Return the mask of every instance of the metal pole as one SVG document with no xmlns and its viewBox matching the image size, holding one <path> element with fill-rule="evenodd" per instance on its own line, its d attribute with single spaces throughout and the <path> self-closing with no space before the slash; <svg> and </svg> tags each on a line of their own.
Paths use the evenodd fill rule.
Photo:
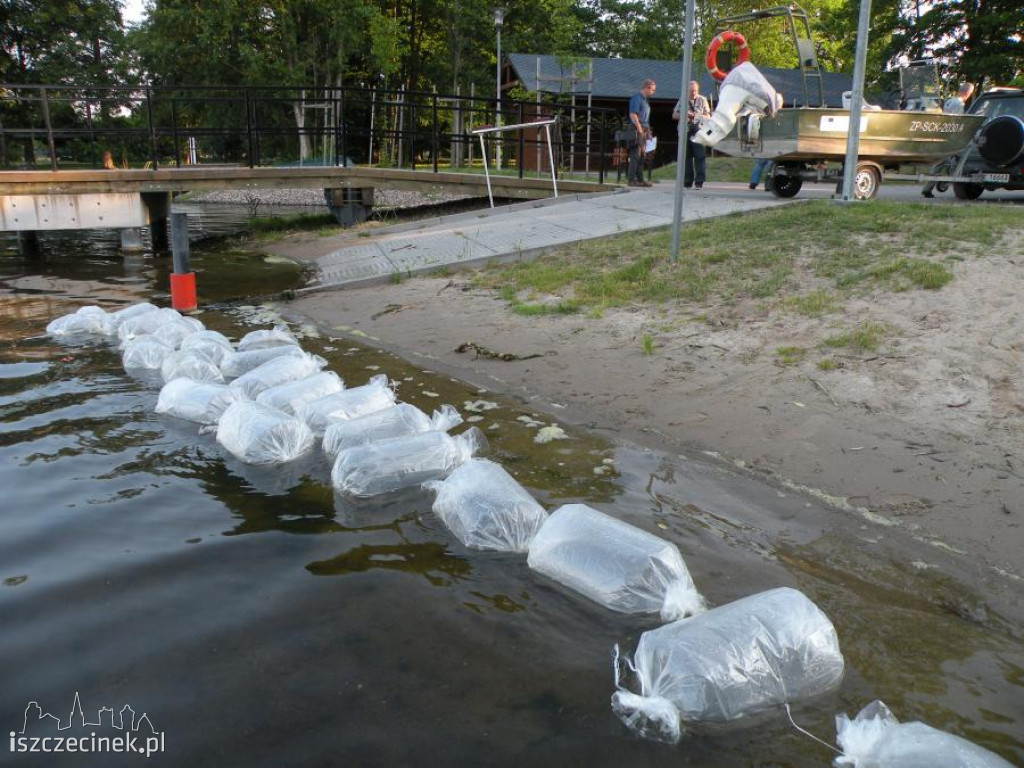
<svg viewBox="0 0 1024 768">
<path fill-rule="evenodd" d="M 847 139 L 847 146 L 843 172 L 842 201 L 848 202 L 854 199 L 854 185 L 859 148 L 863 90 L 865 75 L 871 4 L 871 0 L 861 0 L 854 71 L 852 96 Z"/>
<path fill-rule="evenodd" d="M 251 97 L 249 89 L 244 89 L 243 93 L 244 101 L 249 164 L 250 169 L 255 167 L 255 139 L 253 129 L 252 120 Z M 176 135 L 176 125 L 175 127 L 175 137 Z"/>
<path fill-rule="evenodd" d="M 41 88 L 41 101 L 42 109 L 47 136 L 51 170 L 57 171 L 57 161 L 49 108 L 48 96 L 46 88 Z"/>
<path fill-rule="evenodd" d="M 152 88 L 147 85 L 146 92 L 147 111 L 150 142 L 150 151 L 153 170 L 157 170 L 158 166 L 156 134 L 152 104 Z"/>
<path fill-rule="evenodd" d="M 504 9 L 498 8 L 493 11 L 497 33 L 496 87 L 496 127 L 501 127 L 501 34 L 504 16 Z M 502 159 L 501 148 L 501 133 L 500 131 L 495 134 L 496 145 L 495 154 L 495 164 L 497 170 L 501 170 Z"/>
<path fill-rule="evenodd" d="M 554 193 L 554 197 L 558 198 L 558 193 L 555 166 L 554 165 L 553 153 L 550 128 L 551 128 L 550 124 L 546 124 L 545 129 L 547 138 L 549 162 L 551 169 L 552 180 Z"/>
<path fill-rule="evenodd" d="M 680 230 L 683 211 L 684 193 L 684 170 L 687 157 L 687 142 L 688 134 L 684 110 L 689 98 L 689 87 L 692 69 L 692 53 L 695 9 L 695 0 L 686 0 L 684 31 L 684 51 L 682 69 L 682 89 L 680 99 L 680 117 L 678 126 L 677 169 L 675 187 L 674 209 L 670 253 L 670 260 L 677 261 L 680 245 Z"/>
<path fill-rule="evenodd" d="M 172 307 L 179 311 L 191 311 L 197 308 L 195 278 L 195 274 L 190 270 L 189 255 L 188 226 L 188 213 L 175 212 L 170 214 L 171 224 L 171 236 L 173 267 L 173 271 L 170 277 L 170 286 Z"/>
<path fill-rule="evenodd" d="M 488 191 L 489 200 L 491 208 L 494 208 L 493 196 L 489 174 L 483 133 L 479 134 L 483 164 Z"/>
<path fill-rule="evenodd" d="M 181 212 L 172 212 L 170 216 L 171 222 L 171 237 L 173 268 L 174 274 L 185 274 L 190 272 L 190 255 L 188 235 L 188 214 Z"/>
</svg>

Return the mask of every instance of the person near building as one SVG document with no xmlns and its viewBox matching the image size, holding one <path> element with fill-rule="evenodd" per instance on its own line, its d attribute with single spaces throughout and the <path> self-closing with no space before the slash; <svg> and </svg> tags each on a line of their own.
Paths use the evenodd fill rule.
<svg viewBox="0 0 1024 768">
<path fill-rule="evenodd" d="M 706 180 L 706 158 L 704 146 L 693 142 L 692 138 L 699 128 L 701 121 L 710 116 L 711 112 L 708 100 L 699 93 L 699 85 L 697 81 L 691 81 L 689 88 L 689 95 L 686 106 L 686 113 L 687 156 L 684 172 L 684 184 L 686 188 L 695 187 L 700 190 Z M 673 111 L 673 120 L 681 120 L 683 113 L 683 103 L 681 99 L 676 105 Z"/>
<path fill-rule="evenodd" d="M 974 84 L 965 81 L 960 87 L 956 95 L 946 100 L 943 105 L 943 112 L 949 114 L 965 114 L 967 103 L 974 91 Z M 950 163 L 948 159 L 937 164 L 930 169 L 931 174 L 949 170 Z M 922 197 L 932 198 L 936 182 L 927 182 L 922 189 Z"/>
<path fill-rule="evenodd" d="M 652 79 L 645 79 L 642 84 L 641 89 L 630 98 L 628 110 L 630 123 L 635 135 L 629 146 L 627 173 L 628 186 L 651 187 L 651 183 L 644 180 L 643 173 L 647 142 L 652 136 L 650 128 L 650 105 L 648 100 L 655 92 L 657 83 Z"/>
</svg>

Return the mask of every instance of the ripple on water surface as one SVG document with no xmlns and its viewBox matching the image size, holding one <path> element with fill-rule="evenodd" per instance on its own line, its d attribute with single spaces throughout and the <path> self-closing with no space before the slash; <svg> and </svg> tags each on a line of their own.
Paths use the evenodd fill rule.
<svg viewBox="0 0 1024 768">
<path fill-rule="evenodd" d="M 157 393 L 123 374 L 118 356 L 105 346 L 65 347 L 40 336 L 47 320 L 75 308 L 86 293 L 108 306 L 149 297 L 160 269 L 148 264 L 136 284 L 127 263 L 111 261 L 34 270 L 20 261 L 0 295 L 0 480 L 8 496 L 0 510 L 0 655 L 6 660 L 0 722 L 19 723 L 28 700 L 65 715 L 77 690 L 86 709 L 129 703 L 162 730 L 174 762 L 263 764 L 344 762 L 355 765 L 828 765 L 830 752 L 794 732 L 780 716 L 732 733 L 695 733 L 677 749 L 635 740 L 610 713 L 612 645 L 630 649 L 655 620 L 611 614 L 530 573 L 522 557 L 466 551 L 430 513 L 430 496 L 415 492 L 355 505 L 330 492 L 327 461 L 318 453 L 281 468 L 252 468 L 226 457 L 209 434 L 152 413 Z M 830 615 L 839 632 L 849 671 L 838 693 L 793 709 L 798 722 L 831 741 L 834 715 L 883 697 L 903 719 L 921 718 L 1020 761 L 1024 653 L 1017 629 L 989 609 L 977 589 L 949 576 L 952 558 L 812 503 L 711 466 L 607 441 L 517 403 L 408 364 L 390 355 L 297 326 L 304 348 L 325 356 L 351 387 L 383 372 L 398 384 L 398 397 L 428 411 L 450 402 L 487 434 L 495 458 L 547 506 L 582 500 L 678 543 L 700 589 L 714 605 L 781 584 L 800 587 Z M 271 310 L 224 308 L 199 315 L 206 324 L 237 338 L 254 318 L 272 322 Z M 251 271 L 281 269 L 255 260 Z"/>
</svg>

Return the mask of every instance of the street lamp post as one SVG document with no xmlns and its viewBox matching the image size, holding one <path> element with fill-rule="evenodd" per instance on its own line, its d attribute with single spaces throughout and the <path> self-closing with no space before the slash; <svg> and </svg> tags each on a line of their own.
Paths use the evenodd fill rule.
<svg viewBox="0 0 1024 768">
<path fill-rule="evenodd" d="M 493 14 L 497 35 L 496 89 L 496 127 L 501 127 L 501 35 L 505 11 L 501 7 L 493 9 Z M 495 146 L 495 163 L 496 169 L 501 170 L 501 133 L 500 131 L 495 134 L 496 141 Z"/>
</svg>

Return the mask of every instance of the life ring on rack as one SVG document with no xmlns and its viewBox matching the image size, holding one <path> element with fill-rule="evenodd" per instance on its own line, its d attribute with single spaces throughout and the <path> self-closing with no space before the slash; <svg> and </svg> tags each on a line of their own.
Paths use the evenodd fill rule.
<svg viewBox="0 0 1024 768">
<path fill-rule="evenodd" d="M 717 54 L 721 46 L 727 42 L 734 42 L 739 50 L 739 58 L 737 64 L 749 61 L 750 51 L 747 43 L 743 35 L 731 30 L 725 30 L 714 37 L 707 50 L 706 57 L 706 66 L 711 77 L 720 82 L 726 78 L 727 72 L 720 69 L 717 65 Z"/>
</svg>

